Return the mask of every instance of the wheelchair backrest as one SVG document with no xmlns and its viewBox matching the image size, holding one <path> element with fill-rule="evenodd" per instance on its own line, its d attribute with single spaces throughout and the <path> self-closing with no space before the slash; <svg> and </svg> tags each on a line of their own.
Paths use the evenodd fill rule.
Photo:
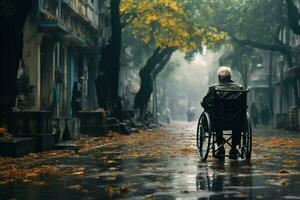
<svg viewBox="0 0 300 200">
<path fill-rule="evenodd" d="M 231 90 L 219 89 L 215 89 L 214 94 L 213 102 L 212 107 L 213 105 L 212 122 L 214 130 L 243 130 L 245 126 L 246 115 L 247 109 L 247 94 L 248 90 Z"/>
</svg>

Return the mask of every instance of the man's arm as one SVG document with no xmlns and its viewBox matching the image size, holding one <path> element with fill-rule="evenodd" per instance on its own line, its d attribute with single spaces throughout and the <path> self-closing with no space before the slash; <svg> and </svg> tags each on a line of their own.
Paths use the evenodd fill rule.
<svg viewBox="0 0 300 200">
<path fill-rule="evenodd" d="M 201 104 L 203 108 L 207 108 L 207 107 L 211 102 L 213 98 L 213 95 L 214 87 L 210 86 L 212 87 L 209 87 L 209 89 L 206 95 L 203 99 L 201 103 Z"/>
</svg>

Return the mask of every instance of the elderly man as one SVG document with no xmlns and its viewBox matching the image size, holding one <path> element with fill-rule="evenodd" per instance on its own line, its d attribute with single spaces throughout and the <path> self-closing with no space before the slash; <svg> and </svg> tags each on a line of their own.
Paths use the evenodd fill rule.
<svg viewBox="0 0 300 200">
<path fill-rule="evenodd" d="M 223 66 L 218 69 L 217 73 L 218 77 L 218 84 L 215 84 L 211 86 L 210 87 L 207 94 L 203 99 L 202 103 L 201 103 L 204 109 L 209 113 L 210 111 L 210 105 L 213 99 L 214 92 L 212 92 L 216 89 L 237 90 L 243 90 L 243 87 L 237 84 L 231 80 L 231 70 L 229 67 Z M 232 130 L 232 147 L 229 153 L 229 158 L 233 159 L 237 159 L 238 153 L 236 147 L 240 142 L 241 132 L 240 130 Z M 223 135 L 223 130 L 216 130 L 216 141 L 218 146 L 222 145 L 224 140 Z M 221 147 L 217 152 L 216 154 L 217 158 L 224 158 L 225 152 L 225 151 L 224 147 Z"/>
</svg>

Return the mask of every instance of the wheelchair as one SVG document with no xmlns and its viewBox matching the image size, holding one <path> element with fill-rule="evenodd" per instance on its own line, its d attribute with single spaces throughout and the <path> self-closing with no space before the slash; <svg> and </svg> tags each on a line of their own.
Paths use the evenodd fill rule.
<svg viewBox="0 0 300 200">
<path fill-rule="evenodd" d="M 223 133 L 223 141 L 222 145 L 218 146 L 216 142 L 216 130 L 230 131 L 235 130 L 239 130 L 241 134 L 241 140 L 237 148 L 238 152 L 238 157 L 243 159 L 250 160 L 251 158 L 252 142 L 252 132 L 250 116 L 247 112 L 247 96 L 248 90 L 235 90 L 215 89 L 212 96 L 212 100 L 208 107 L 201 115 L 198 122 L 197 129 L 197 138 L 196 136 L 197 144 L 197 149 L 199 157 L 201 161 L 206 161 L 211 150 L 213 157 L 216 157 L 216 154 L 219 149 L 225 146 L 225 144 L 232 146 L 232 133 Z M 226 158 L 229 155 L 225 155 Z"/>
</svg>

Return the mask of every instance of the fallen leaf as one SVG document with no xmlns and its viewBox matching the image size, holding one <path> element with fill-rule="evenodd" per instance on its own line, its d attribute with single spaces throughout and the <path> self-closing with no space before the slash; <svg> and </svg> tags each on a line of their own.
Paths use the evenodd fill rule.
<svg viewBox="0 0 300 200">
<path fill-rule="evenodd" d="M 37 181 L 33 183 L 38 186 L 42 186 L 46 185 L 46 183 L 42 181 Z"/>
<path fill-rule="evenodd" d="M 153 195 L 151 194 L 147 195 L 144 197 L 144 200 L 153 200 Z"/>
<path fill-rule="evenodd" d="M 297 163 L 297 161 L 295 160 L 290 160 L 292 159 L 288 160 L 284 160 L 283 162 L 288 165 L 292 165 Z"/>
<path fill-rule="evenodd" d="M 114 193 L 114 188 L 111 186 L 109 186 L 105 188 L 105 191 L 109 197 L 112 197 Z"/>
<path fill-rule="evenodd" d="M 27 172 L 29 173 L 25 173 L 25 177 L 30 178 L 31 177 L 35 177 L 39 175 L 35 172 Z"/>
<path fill-rule="evenodd" d="M 282 169 L 278 171 L 280 172 L 278 173 L 288 173 L 290 172 L 286 169 Z"/>
<path fill-rule="evenodd" d="M 288 183 L 288 179 L 280 179 L 278 182 L 282 185 L 286 185 Z"/>
<path fill-rule="evenodd" d="M 264 197 L 260 195 L 258 195 L 257 194 L 256 199 L 263 199 Z"/>
<path fill-rule="evenodd" d="M 180 192 L 186 194 L 190 192 L 186 190 Z"/>
<path fill-rule="evenodd" d="M 269 159 L 273 158 L 273 155 L 271 154 L 268 154 L 264 155 L 264 158 L 268 158 Z"/>
<path fill-rule="evenodd" d="M 80 191 L 84 193 L 89 193 L 89 190 L 85 189 Z"/>
<path fill-rule="evenodd" d="M 253 165 L 262 163 L 264 161 L 261 159 L 256 159 L 252 161 L 252 163 Z"/>
<path fill-rule="evenodd" d="M 11 183 L 14 182 L 14 179 L 7 179 L 5 180 L 0 182 L 0 185 L 5 184 Z"/>
<path fill-rule="evenodd" d="M 8 130 L 4 128 L 0 128 L 0 133 L 6 133 L 7 131 Z"/>
<path fill-rule="evenodd" d="M 27 156 L 32 157 L 37 157 L 39 155 L 36 153 L 30 153 L 28 154 L 27 155 Z"/>
<path fill-rule="evenodd" d="M 122 195 L 129 193 L 130 191 L 131 190 L 127 187 L 121 187 L 119 188 L 120 194 L 124 194 Z"/>
<path fill-rule="evenodd" d="M 109 164 L 114 164 L 118 162 L 114 160 L 113 160 L 107 160 L 108 165 Z"/>
<path fill-rule="evenodd" d="M 70 189 L 74 189 L 79 190 L 83 187 L 81 185 L 77 184 L 78 185 L 74 185 L 67 187 Z"/>
<path fill-rule="evenodd" d="M 85 173 L 83 171 L 79 171 L 77 172 L 73 172 L 72 175 L 83 175 Z"/>
</svg>

